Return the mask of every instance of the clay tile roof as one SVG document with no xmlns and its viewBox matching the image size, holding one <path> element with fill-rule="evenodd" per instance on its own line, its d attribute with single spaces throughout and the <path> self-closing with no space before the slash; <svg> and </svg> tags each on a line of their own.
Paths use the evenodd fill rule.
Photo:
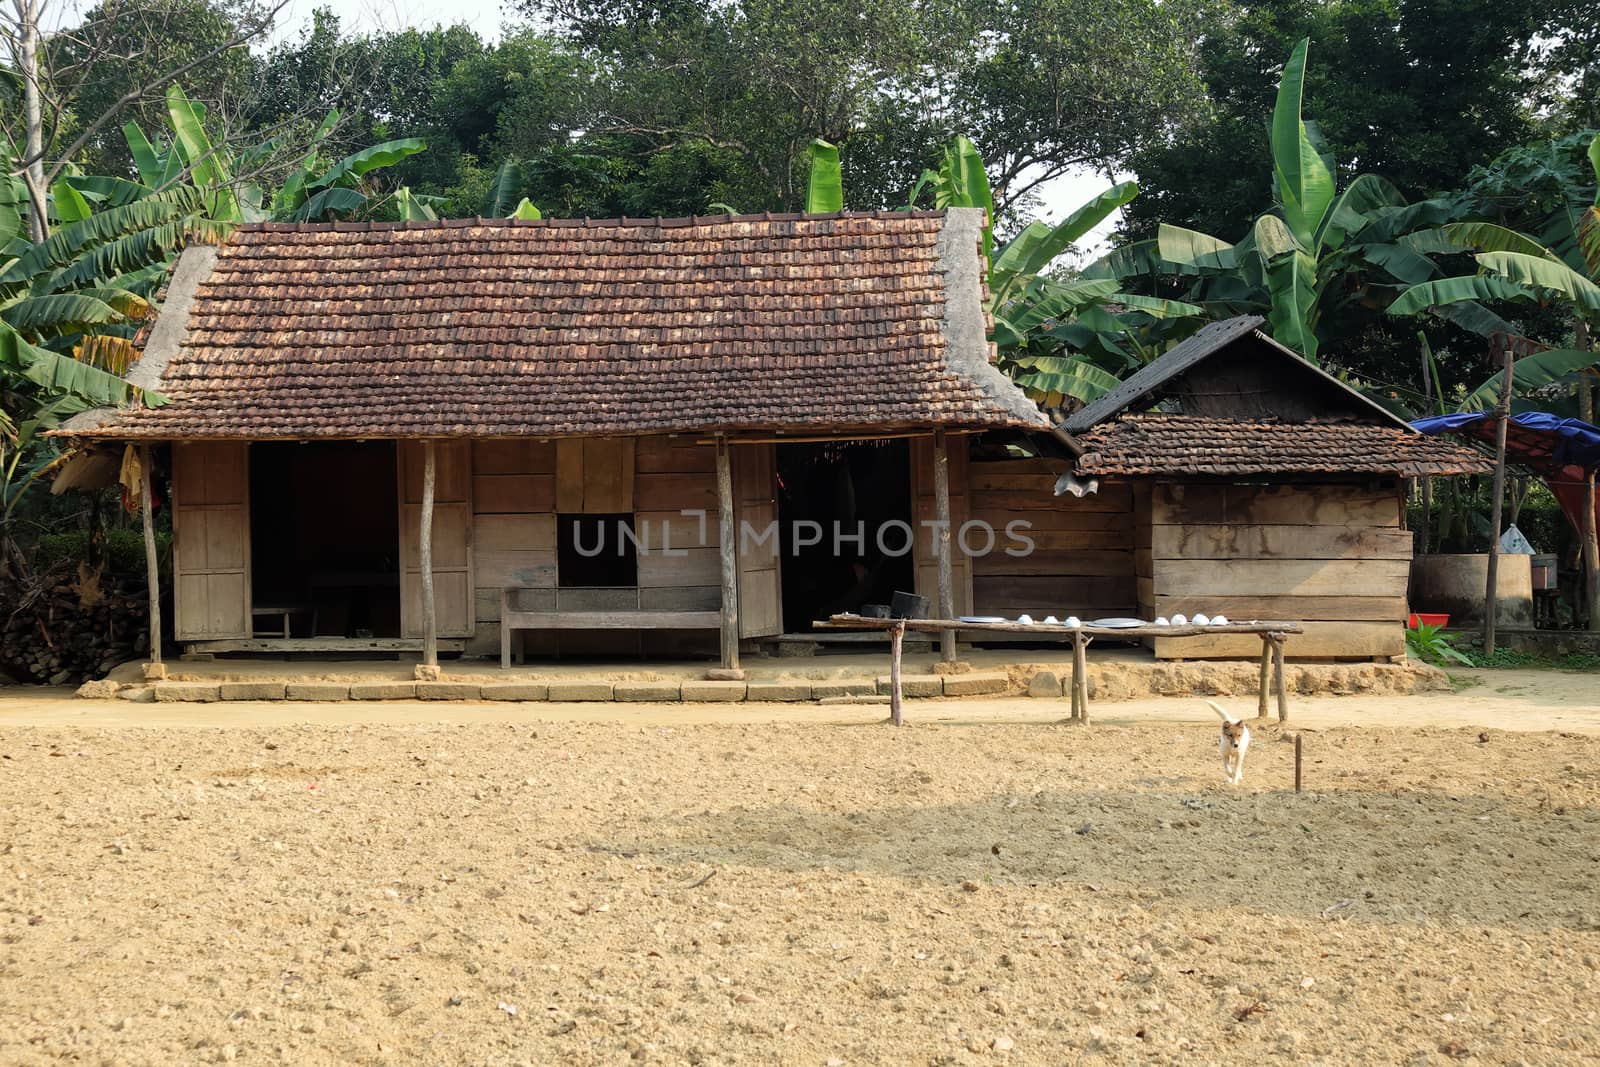
<svg viewBox="0 0 1600 1067">
<path fill-rule="evenodd" d="M 843 431 L 916 426 L 1046 427 L 1043 414 L 988 361 L 977 212 L 947 212 L 750 216 L 640 220 L 455 220 L 418 224 L 263 224 L 240 227 L 220 249 L 191 249 L 175 269 L 166 314 L 179 324 L 158 324 L 135 379 L 171 398 L 166 407 L 81 416 L 65 432 L 84 437 L 165 439 L 566 435 L 721 430 Z M 180 301 L 186 267 L 195 280 Z"/>
<path fill-rule="evenodd" d="M 1491 469 L 1490 461 L 1477 452 L 1397 426 L 1348 421 L 1318 421 L 1295 423 L 1232 420 L 1197 416 L 1150 413 L 1126 416 L 1101 425 L 1077 439 L 1084 451 L 1077 463 L 1085 475 L 1245 475 L 1291 473 L 1370 473 L 1412 476 L 1478 473 Z"/>
</svg>

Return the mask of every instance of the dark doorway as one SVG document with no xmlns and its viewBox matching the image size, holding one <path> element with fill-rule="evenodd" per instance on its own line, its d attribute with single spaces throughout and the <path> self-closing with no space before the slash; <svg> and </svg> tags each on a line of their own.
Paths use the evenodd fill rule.
<svg viewBox="0 0 1600 1067">
<path fill-rule="evenodd" d="M 776 448 L 779 478 L 784 628 L 790 633 L 810 631 L 814 622 L 836 612 L 858 611 L 866 603 L 888 604 L 894 592 L 914 590 L 914 560 L 908 546 L 914 526 L 911 499 L 909 442 L 905 439 L 877 441 L 781 444 Z"/>
<path fill-rule="evenodd" d="M 392 442 L 255 443 L 250 449 L 252 602 L 258 634 L 280 636 L 287 617 L 293 636 L 400 637 L 399 540 L 396 449 Z"/>
</svg>

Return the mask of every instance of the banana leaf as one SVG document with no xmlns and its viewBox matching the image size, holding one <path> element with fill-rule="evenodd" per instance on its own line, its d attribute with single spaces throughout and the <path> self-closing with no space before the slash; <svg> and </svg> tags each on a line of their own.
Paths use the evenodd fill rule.
<svg viewBox="0 0 1600 1067">
<path fill-rule="evenodd" d="M 51 393 L 71 394 L 92 405 L 120 405 L 135 399 L 135 391 L 124 379 L 71 358 L 31 344 L 8 326 L 0 325 L 0 366 L 13 368 L 23 377 Z M 155 393 L 144 393 L 146 406 L 160 406 L 166 399 Z"/>
<path fill-rule="evenodd" d="M 1335 186 L 1331 171 L 1311 140 L 1301 116 L 1304 80 L 1309 42 L 1308 37 L 1297 44 L 1286 65 L 1279 89 L 1272 119 L 1271 142 L 1275 180 L 1287 227 L 1304 249 L 1315 248 L 1317 234 L 1334 198 Z"/>
<path fill-rule="evenodd" d="M 179 86 L 174 84 L 167 91 L 169 117 L 179 147 L 188 166 L 193 183 L 211 200 L 211 216 L 220 220 L 237 220 L 240 216 L 238 203 L 230 186 L 231 180 L 224 149 L 213 144 L 204 127 L 204 110 L 202 106 L 190 101 Z"/>
<path fill-rule="evenodd" d="M 51 188 L 50 196 L 52 212 L 57 223 L 64 225 L 82 221 L 90 217 L 92 213 L 90 206 L 84 196 L 64 179 L 57 181 Z"/>
<path fill-rule="evenodd" d="M 1394 316 L 1409 315 L 1465 301 L 1492 301 L 1533 298 L 1533 294 L 1529 289 L 1506 278 L 1495 275 L 1482 274 L 1433 280 L 1413 286 L 1401 294 L 1388 308 L 1387 314 Z"/>
<path fill-rule="evenodd" d="M 1373 222 L 1376 213 L 1382 209 L 1405 206 L 1405 200 L 1396 187 L 1386 179 L 1370 174 L 1364 174 L 1357 177 L 1336 200 L 1332 209 L 1327 214 L 1316 238 L 1319 248 L 1336 249 L 1342 247 L 1347 239 L 1359 233 Z"/>
<path fill-rule="evenodd" d="M 94 297 L 75 293 L 63 293 L 26 297 L 0 310 L 0 320 L 25 336 L 36 339 L 118 321 L 123 317 L 107 303 Z"/>
<path fill-rule="evenodd" d="M 1519 358 L 1515 362 L 1512 381 L 1514 393 L 1523 394 L 1556 383 L 1574 372 L 1592 367 L 1600 362 L 1600 352 L 1564 349 L 1554 349 Z M 1496 373 L 1478 386 L 1458 406 L 1458 411 L 1487 411 L 1492 409 L 1498 401 L 1504 376 L 1503 371 Z"/>
<path fill-rule="evenodd" d="M 303 221 L 324 219 L 328 215 L 343 212 L 352 212 L 358 210 L 366 204 L 368 198 L 358 190 L 337 186 L 321 189 L 293 212 L 290 217 L 291 221 Z"/>
<path fill-rule="evenodd" d="M 525 183 L 520 161 L 514 157 L 508 157 L 497 170 L 487 196 L 484 212 L 485 217 L 498 218 L 511 217 L 522 197 L 521 191 Z"/>
<path fill-rule="evenodd" d="M 1474 256 L 1482 266 L 1523 286 L 1536 287 L 1559 292 L 1590 313 L 1600 313 L 1600 287 L 1561 262 L 1515 252 L 1485 252 Z"/>
<path fill-rule="evenodd" d="M 1164 319 L 1194 316 L 1201 317 L 1205 315 L 1205 310 L 1200 306 L 1182 301 L 1152 297 L 1136 294 L 1118 292 L 1110 295 L 1107 299 L 1108 303 L 1119 304 L 1131 311 L 1138 311 L 1156 318 Z"/>
<path fill-rule="evenodd" d="M 136 203 L 95 213 L 83 221 L 59 228 L 43 242 L 33 245 L 0 275 L 0 291 L 14 284 L 30 284 L 40 276 L 71 264 L 86 249 L 169 222 L 194 207 L 192 199 L 168 194 L 159 194 Z"/>
<path fill-rule="evenodd" d="M 1112 213 L 1128 203 L 1138 195 L 1137 183 L 1125 182 L 1105 190 L 1074 211 L 1054 227 L 1035 222 L 1004 247 L 995 259 L 993 273 L 1021 279 L 1039 275 L 1060 255 Z"/>
<path fill-rule="evenodd" d="M 381 143 L 352 154 L 340 160 L 321 176 L 306 184 L 309 189 L 344 187 L 372 171 L 392 166 L 406 158 L 426 150 L 426 143 L 418 138 L 402 138 Z"/>
<path fill-rule="evenodd" d="M 1158 233 L 1158 250 L 1162 259 L 1199 270 L 1231 271 L 1239 266 L 1239 256 L 1234 246 L 1211 236 L 1184 228 L 1161 223 Z"/>
<path fill-rule="evenodd" d="M 521 220 L 538 220 L 542 218 L 542 212 L 527 197 L 523 197 L 508 217 Z"/>
<path fill-rule="evenodd" d="M 1271 308 L 1268 318 L 1271 336 L 1280 343 L 1295 350 L 1313 364 L 1317 363 L 1317 339 L 1310 320 L 1316 300 L 1316 260 L 1302 252 L 1296 252 L 1271 265 L 1267 271 L 1271 300 Z"/>
<path fill-rule="evenodd" d="M 437 219 L 436 213 L 424 202 L 412 194 L 409 187 L 403 186 L 396 190 L 394 198 L 399 221 L 428 221 Z"/>
<path fill-rule="evenodd" d="M 1033 358 L 1026 369 L 1014 375 L 1014 380 L 1036 399 L 1041 399 L 1048 405 L 1059 406 L 1058 397 L 1070 397 L 1087 404 L 1122 384 L 1117 377 L 1097 367 L 1080 357 L 1043 356 Z"/>
<path fill-rule="evenodd" d="M 118 207 L 133 203 L 148 196 L 153 192 L 152 188 L 144 184 L 117 177 L 98 175 L 85 175 L 65 178 L 66 183 L 103 207 Z"/>
<path fill-rule="evenodd" d="M 1556 259 L 1555 254 L 1535 240 L 1522 233 L 1490 223 L 1482 222 L 1449 223 L 1432 232 L 1439 234 L 1448 244 L 1448 249 L 1430 249 L 1434 251 L 1461 251 L 1510 252 L 1530 255 L 1535 257 Z"/>
<path fill-rule="evenodd" d="M 842 178 L 838 147 L 818 137 L 812 141 L 810 147 L 810 170 L 804 211 L 809 214 L 823 214 L 843 211 Z"/>
</svg>

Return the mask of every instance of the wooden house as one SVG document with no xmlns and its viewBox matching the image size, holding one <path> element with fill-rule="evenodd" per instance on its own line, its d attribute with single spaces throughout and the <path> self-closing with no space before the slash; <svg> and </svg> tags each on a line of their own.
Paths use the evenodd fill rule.
<svg viewBox="0 0 1600 1067">
<path fill-rule="evenodd" d="M 631 220 L 466 220 L 416 224 L 263 224 L 240 227 L 221 247 L 190 247 L 179 260 L 133 381 L 168 398 L 162 407 L 84 413 L 62 432 L 87 447 L 142 449 L 143 469 L 168 472 L 174 532 L 173 632 L 199 650 L 457 650 L 467 655 L 714 650 L 735 667 L 741 643 L 804 628 L 813 619 L 914 588 L 941 614 L 1147 615 L 1196 609 L 1312 620 L 1295 654 L 1354 657 L 1400 653 L 1409 536 L 1401 529 L 1401 477 L 1462 468 L 1462 450 L 1422 437 L 1239 321 L 1209 328 L 1058 428 L 994 367 L 984 317 L 979 211 Z M 1157 655 L 1230 655 L 1250 650 L 1199 640 L 1155 643 Z M 1082 497 L 1056 495 L 1059 477 L 1073 471 L 1100 484 Z"/>
</svg>

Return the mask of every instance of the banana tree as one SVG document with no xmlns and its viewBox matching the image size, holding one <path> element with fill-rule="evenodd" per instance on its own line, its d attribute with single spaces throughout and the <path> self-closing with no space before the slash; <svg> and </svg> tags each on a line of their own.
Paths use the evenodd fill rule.
<svg viewBox="0 0 1600 1067">
<path fill-rule="evenodd" d="M 991 337 L 999 352 L 999 364 L 1030 396 L 1047 407 L 1060 407 L 1072 399 L 1085 404 L 1117 386 L 1120 374 L 1153 358 L 1153 349 L 1137 340 L 1155 322 L 1192 320 L 1196 329 L 1203 309 L 1191 304 L 1127 293 L 1115 278 L 1065 277 L 1051 272 L 1060 256 L 1138 194 L 1136 183 L 1121 183 L 1102 192 L 1054 226 L 1037 220 L 995 252 L 992 226 L 994 206 L 983 162 L 972 141 L 959 136 L 944 150 L 939 167 L 925 171 L 912 190 L 905 208 L 910 209 L 926 194 L 937 207 L 977 207 L 985 211 L 984 248 L 989 261 L 987 310 L 993 322 Z"/>
<path fill-rule="evenodd" d="M 1577 344 L 1572 348 L 1551 349 L 1518 359 L 1513 382 L 1519 392 L 1546 387 L 1600 364 L 1600 353 L 1593 350 L 1588 340 L 1600 333 L 1600 135 L 1589 144 L 1587 155 L 1595 180 L 1592 203 L 1561 213 L 1545 231 L 1556 233 L 1565 255 L 1533 236 L 1491 223 L 1450 224 L 1428 234 L 1427 250 L 1441 252 L 1472 251 L 1479 273 L 1431 280 L 1408 288 L 1389 306 L 1389 315 L 1446 314 L 1463 303 L 1490 300 L 1564 306 L 1574 323 Z M 1463 410 L 1487 410 L 1499 396 L 1501 375 L 1497 374 L 1469 395 Z"/>
</svg>

